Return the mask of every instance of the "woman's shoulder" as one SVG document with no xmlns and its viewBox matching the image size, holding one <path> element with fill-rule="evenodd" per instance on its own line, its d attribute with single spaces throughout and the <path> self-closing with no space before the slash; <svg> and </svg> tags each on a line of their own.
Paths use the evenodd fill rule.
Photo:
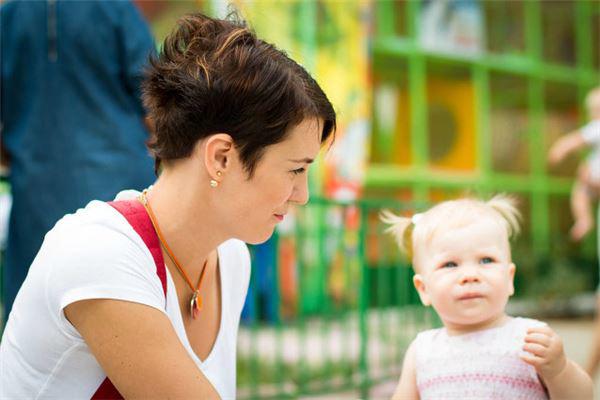
<svg viewBox="0 0 600 400">
<path fill-rule="evenodd" d="M 79 248 L 88 252 L 92 252 L 96 249 L 104 254 L 109 247 L 115 251 L 130 249 L 136 249 L 141 250 L 145 248 L 143 241 L 123 216 L 108 203 L 94 200 L 72 214 L 66 215 L 58 221 L 54 227 L 49 231 L 45 240 L 59 249 L 63 249 L 66 254 L 75 254 Z"/>
<path fill-rule="evenodd" d="M 43 274 L 59 280 L 67 285 L 90 285 L 94 282 L 101 286 L 103 282 L 109 285 L 117 284 L 126 277 L 141 277 L 150 282 L 156 279 L 156 267 L 150 251 L 142 239 L 124 217 L 108 203 L 93 200 L 85 207 L 59 220 L 53 229 L 48 233 L 32 266 L 33 270 L 43 270 Z"/>
<path fill-rule="evenodd" d="M 150 252 L 141 239 L 123 216 L 106 202 L 94 201 L 73 214 L 63 217 L 47 235 L 31 267 L 22 289 L 21 297 L 31 304 L 36 299 L 47 304 L 47 308 L 61 329 L 68 334 L 77 336 L 66 320 L 63 311 L 67 306 L 77 301 L 95 299 L 114 299 L 141 303 L 162 310 L 164 306 L 164 295 L 161 283 L 156 273 L 156 267 Z"/>
</svg>

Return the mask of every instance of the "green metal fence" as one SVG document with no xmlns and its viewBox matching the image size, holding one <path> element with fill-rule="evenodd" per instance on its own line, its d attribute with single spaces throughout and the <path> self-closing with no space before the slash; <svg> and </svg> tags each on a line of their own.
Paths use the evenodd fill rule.
<svg viewBox="0 0 600 400">
<path fill-rule="evenodd" d="M 421 306 L 412 285 L 412 271 L 389 236 L 384 233 L 378 214 L 383 207 L 401 211 L 397 202 L 361 201 L 351 204 L 314 198 L 306 207 L 298 209 L 293 229 L 281 229 L 271 243 L 277 267 L 272 289 L 275 313 L 267 322 L 256 315 L 240 327 L 238 347 L 238 394 L 240 398 L 279 398 L 338 391 L 354 391 L 357 397 L 367 398 L 371 386 L 383 380 L 397 379 L 405 350 L 418 331 L 435 324 L 437 320 L 431 311 Z M 292 289 L 298 290 L 290 296 L 290 284 L 282 275 L 288 267 L 293 269 Z M 254 259 L 252 287 L 259 287 L 260 271 Z M 253 290 L 247 300 L 259 308 L 259 294 Z M 294 257 L 286 259 L 286 248 L 293 250 Z M 412 205 L 404 204 L 404 209 Z"/>
<path fill-rule="evenodd" d="M 527 294 L 549 296 L 561 292 L 565 295 L 583 290 L 593 290 L 597 281 L 596 236 L 591 234 L 581 245 L 572 243 L 567 233 L 573 222 L 569 210 L 569 194 L 577 163 L 576 156 L 556 168 L 546 162 L 549 147 L 562 135 L 582 125 L 588 119 L 583 106 L 583 99 L 590 88 L 600 84 L 600 1 L 478 1 L 483 16 L 484 43 L 480 52 L 472 54 L 438 51 L 425 48 L 420 41 L 419 24 L 424 2 L 380 0 L 374 3 L 375 17 L 375 35 L 373 39 L 374 109 L 370 164 L 367 171 L 365 195 L 416 201 L 437 201 L 462 195 L 465 191 L 484 196 L 499 192 L 515 193 L 519 198 L 524 220 L 523 234 L 515 246 L 518 290 Z M 453 113 L 445 125 L 435 112 L 440 101 Z M 396 93 L 399 105 L 391 113 L 380 111 L 389 106 L 385 93 Z M 570 287 L 557 277 L 570 275 L 579 283 Z M 454 90 L 455 96 L 441 96 L 435 91 Z"/>
<path fill-rule="evenodd" d="M 551 220 L 558 210 L 566 211 L 575 162 L 558 169 L 550 169 L 546 161 L 547 150 L 558 135 L 575 128 L 587 118 L 582 106 L 586 91 L 600 83 L 600 3 L 596 1 L 479 1 L 483 11 L 486 42 L 479 54 L 444 53 L 426 49 L 419 42 L 419 20 L 423 2 L 382 0 L 375 3 L 376 31 L 373 43 L 375 95 L 381 86 L 391 87 L 405 94 L 403 100 L 409 104 L 406 114 L 407 124 L 392 132 L 378 116 L 378 102 L 374 104 L 372 156 L 366 179 L 367 191 L 398 197 L 402 190 L 406 190 L 410 199 L 424 201 L 435 199 L 435 191 L 459 191 L 466 189 L 485 194 L 502 191 L 519 193 L 523 199 L 526 229 L 533 251 L 540 256 L 552 254 L 555 242 L 567 238 L 554 236 L 558 230 Z M 455 133 L 460 137 L 469 136 L 474 145 L 467 154 L 475 159 L 469 168 L 438 167 L 434 161 L 434 147 L 441 142 L 440 132 L 432 129 L 431 88 L 437 78 L 455 85 L 467 84 L 474 95 L 459 107 L 469 109 L 473 130 L 460 129 Z M 403 164 L 393 157 L 401 145 L 408 148 L 407 162 Z M 512 141 L 506 160 L 497 161 L 500 147 Z M 595 241 L 589 239 L 584 252 L 593 257 Z M 508 116 L 503 128 L 497 121 L 499 115 Z M 551 130 L 564 120 L 557 133 Z"/>
</svg>

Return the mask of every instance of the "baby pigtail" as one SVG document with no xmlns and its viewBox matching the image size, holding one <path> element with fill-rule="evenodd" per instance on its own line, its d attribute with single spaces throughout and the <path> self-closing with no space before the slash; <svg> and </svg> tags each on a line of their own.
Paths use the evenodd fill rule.
<svg viewBox="0 0 600 400">
<path fill-rule="evenodd" d="M 401 251 L 409 257 L 412 257 L 412 233 L 414 225 L 412 219 L 410 218 L 397 215 L 388 210 L 383 210 L 380 214 L 380 220 L 389 226 L 385 232 L 393 235 Z"/>
<path fill-rule="evenodd" d="M 514 197 L 503 194 L 498 194 L 485 203 L 490 207 L 500 214 L 500 215 L 506 223 L 507 227 L 508 237 L 513 238 L 520 233 L 520 228 L 521 214 L 517 207 L 517 201 Z"/>
</svg>

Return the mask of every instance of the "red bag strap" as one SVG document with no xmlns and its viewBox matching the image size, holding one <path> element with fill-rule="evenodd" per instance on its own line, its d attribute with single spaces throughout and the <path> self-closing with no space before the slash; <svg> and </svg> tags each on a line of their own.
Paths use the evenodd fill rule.
<svg viewBox="0 0 600 400">
<path fill-rule="evenodd" d="M 126 201 L 114 201 L 108 203 L 123 215 L 145 243 L 151 253 L 156 265 L 156 272 L 162 284 L 163 291 L 166 297 L 167 291 L 166 271 L 160 243 L 158 237 L 150 219 L 143 205 L 137 200 L 128 200 Z"/>
<path fill-rule="evenodd" d="M 166 302 L 167 286 L 166 271 L 159 240 L 148 215 L 143 205 L 138 200 L 129 200 L 125 201 L 114 201 L 108 203 L 126 218 L 129 223 L 142 239 L 148 248 L 153 258 L 156 265 L 156 273 L 161 281 Z M 102 383 L 92 397 L 95 400 L 109 400 L 116 399 L 120 400 L 124 398 L 118 391 L 107 377 Z"/>
</svg>

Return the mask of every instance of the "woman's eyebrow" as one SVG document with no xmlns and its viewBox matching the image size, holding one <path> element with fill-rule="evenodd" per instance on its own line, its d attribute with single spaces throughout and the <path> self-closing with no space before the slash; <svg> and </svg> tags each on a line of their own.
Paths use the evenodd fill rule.
<svg viewBox="0 0 600 400">
<path fill-rule="evenodd" d="M 315 160 L 307 157 L 306 158 L 300 159 L 289 159 L 289 161 L 297 163 L 307 163 L 309 164 L 313 162 Z"/>
</svg>

